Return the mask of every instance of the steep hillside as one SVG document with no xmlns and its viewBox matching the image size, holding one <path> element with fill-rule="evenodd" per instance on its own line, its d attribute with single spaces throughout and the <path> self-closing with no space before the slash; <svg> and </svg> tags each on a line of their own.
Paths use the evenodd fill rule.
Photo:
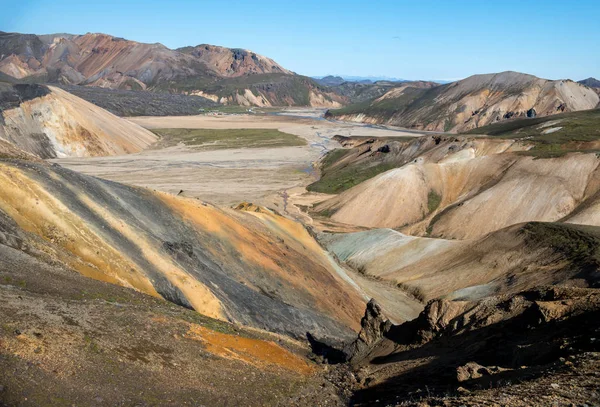
<svg viewBox="0 0 600 407">
<path fill-rule="evenodd" d="M 141 151 L 157 140 L 157 136 L 150 131 L 110 113 L 59 88 L 40 85 L 20 85 L 0 84 L 0 137 L 18 148 L 41 158 L 50 158 L 74 156 L 98 156 L 127 154 Z"/>
<path fill-rule="evenodd" d="M 135 289 L 150 295 L 162 298 L 212 317 L 303 338 L 307 331 L 321 337 L 344 338 L 356 327 L 364 303 L 358 292 L 340 277 L 336 265 L 300 224 L 258 207 L 244 206 L 237 210 L 222 210 L 202 202 L 136 188 L 81 175 L 54 165 L 8 160 L 0 162 L 0 219 L 4 219 L 0 239 L 5 244 L 51 263 L 75 270 L 85 276 Z"/>
<path fill-rule="evenodd" d="M 384 227 L 395 228 L 409 234 L 456 239 L 475 238 L 516 223 L 532 221 L 557 221 L 570 216 L 585 216 L 592 225 L 598 224 L 592 208 L 597 204 L 599 158 L 596 153 L 596 141 L 591 141 L 576 153 L 561 147 L 558 154 L 544 154 L 545 159 L 538 159 L 542 150 L 534 139 L 528 138 L 521 140 L 475 137 L 476 138 L 428 136 L 411 141 L 367 140 L 359 142 L 351 149 L 337 150 L 326 157 L 322 165 L 322 179 L 308 188 L 312 190 L 340 194 L 314 206 L 312 211 L 317 216 L 325 216 L 338 223 L 367 227 Z"/>
<path fill-rule="evenodd" d="M 215 101 L 246 105 L 301 105 L 323 107 L 339 107 L 344 99 L 319 85 L 311 79 L 299 76 L 285 69 L 272 60 L 248 50 L 232 49 L 204 44 L 172 50 L 161 44 L 145 44 L 101 34 L 37 36 L 13 33 L 0 33 L 0 72 L 24 82 L 33 83 L 43 82 L 92 86 L 116 89 L 165 91 L 205 96 Z M 259 79 L 252 78 L 259 74 Z"/>
<path fill-rule="evenodd" d="M 21 79 L 32 76 L 45 76 L 49 79 L 59 79 L 65 83 L 93 85 L 114 88 L 144 89 L 148 86 L 166 80 L 195 76 L 207 79 L 261 73 L 290 73 L 270 59 L 245 50 L 203 45 L 172 50 L 161 44 L 145 44 L 114 37 L 105 34 L 65 35 L 57 34 L 43 38 L 39 36 L 13 33 L 1 33 L 0 38 L 0 54 L 4 56 L 0 61 L 0 71 L 16 78 Z"/>
<path fill-rule="evenodd" d="M 408 233 L 427 234 L 438 237 L 463 239 L 477 237 L 512 224 L 527 221 L 556 221 L 570 214 L 589 197 L 597 192 L 596 180 L 599 161 L 595 154 L 577 155 L 541 160 L 515 155 L 497 155 L 436 163 L 415 163 L 389 171 L 363 183 L 317 206 L 316 211 L 327 211 L 335 221 L 362 226 L 401 228 Z"/>
<path fill-rule="evenodd" d="M 332 385 L 321 380 L 321 368 L 306 358 L 308 350 L 306 345 L 267 332 L 251 329 L 205 317 L 195 312 L 132 290 L 85 277 L 58 265 L 49 265 L 24 252 L 0 244 L 0 375 L 1 379 L 0 404 L 31 406 L 159 405 L 163 406 L 202 405 L 220 406 L 229 403 L 253 406 L 289 404 L 306 393 L 319 392 L 322 399 L 334 403 L 338 400 Z M 0 216 L 0 224 L 4 225 L 4 218 Z"/>
<path fill-rule="evenodd" d="M 381 124 L 386 124 L 425 130 L 453 132 L 463 131 L 505 120 L 522 117 L 535 117 L 595 108 L 600 101 L 598 94 L 588 87 L 569 80 L 552 81 L 514 72 L 504 72 L 496 74 L 476 75 L 460 81 L 431 88 L 402 87 L 374 100 L 328 112 L 329 116 L 344 120 Z"/>
<path fill-rule="evenodd" d="M 559 223 L 529 223 L 516 225 L 494 232 L 482 238 L 464 241 L 425 238 L 410 236 L 388 229 L 379 229 L 347 234 L 325 234 L 320 237 L 321 242 L 343 262 L 364 274 L 377 279 L 389 281 L 424 303 L 436 298 L 445 298 L 455 300 L 478 300 L 492 295 L 513 294 L 542 285 L 564 285 L 590 287 L 600 287 L 600 277 L 598 270 L 600 263 L 600 228 Z"/>
<path fill-rule="evenodd" d="M 273 73 L 271 74 L 261 74 L 222 79 L 208 84 L 199 82 L 195 77 L 180 81 L 172 81 L 160 85 L 159 88 L 166 91 L 201 96 L 223 104 L 236 104 L 246 106 L 302 106 L 325 107 L 339 107 L 347 100 L 329 89 L 318 84 L 313 80 L 305 76 Z"/>
<path fill-rule="evenodd" d="M 2 139 L 2 130 L 0 130 L 0 158 L 15 158 L 25 160 L 38 160 L 38 158 L 19 149 L 10 143 L 7 142 Z"/>
<path fill-rule="evenodd" d="M 307 187 L 311 191 L 326 193 L 340 193 L 380 174 L 391 169 L 398 168 L 413 161 L 418 162 L 431 161 L 436 162 L 451 156 L 455 159 L 468 157 L 472 155 L 483 155 L 500 153 L 506 151 L 520 151 L 530 149 L 529 144 L 510 140 L 498 140 L 477 138 L 448 137 L 435 135 L 422 137 L 371 138 L 334 136 L 334 139 L 347 148 L 331 150 L 320 162 L 320 179 Z"/>
<path fill-rule="evenodd" d="M 593 109 L 584 111 L 560 114 L 551 116 L 528 119 L 519 119 L 490 125 L 468 131 L 466 134 L 483 134 L 497 138 L 522 140 L 532 144 L 532 148 L 528 150 L 528 154 L 538 157 L 546 157 L 561 156 L 571 152 L 593 151 L 600 148 L 600 109 Z"/>
</svg>

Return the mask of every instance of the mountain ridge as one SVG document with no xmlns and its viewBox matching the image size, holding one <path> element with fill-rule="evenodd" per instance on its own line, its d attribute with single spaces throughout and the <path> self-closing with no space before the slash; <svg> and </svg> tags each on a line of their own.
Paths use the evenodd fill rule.
<svg viewBox="0 0 600 407">
<path fill-rule="evenodd" d="M 204 96 L 224 104 L 256 105 L 260 106 L 283 105 L 315 105 L 321 107 L 339 107 L 345 102 L 344 98 L 333 94 L 313 80 L 293 73 L 269 58 L 241 48 L 229 48 L 204 44 L 180 48 L 173 50 L 160 43 L 149 44 L 124 39 L 101 33 L 87 33 L 82 35 L 62 34 L 50 34 L 39 36 L 34 34 L 2 33 L 0 37 L 0 72 L 19 81 L 38 83 L 59 83 L 67 85 L 80 85 L 129 90 L 144 90 Z M 275 74 L 275 81 L 263 89 L 255 83 L 270 81 Z M 284 91 L 278 84 L 285 82 Z"/>
<path fill-rule="evenodd" d="M 595 108 L 600 102 L 600 98 L 596 92 L 585 86 L 570 80 L 549 80 L 513 71 L 506 71 L 501 73 L 475 75 L 459 81 L 427 89 L 416 89 L 408 86 L 397 93 L 384 95 L 380 98 L 328 112 L 329 116 L 344 120 L 377 124 L 385 124 L 430 131 L 451 132 L 459 132 L 505 120 L 521 117 L 547 116 L 553 114 Z"/>
</svg>

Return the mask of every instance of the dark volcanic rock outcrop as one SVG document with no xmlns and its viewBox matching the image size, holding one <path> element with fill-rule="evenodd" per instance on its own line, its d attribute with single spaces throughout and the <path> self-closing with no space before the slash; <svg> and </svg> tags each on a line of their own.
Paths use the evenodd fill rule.
<svg viewBox="0 0 600 407">
<path fill-rule="evenodd" d="M 200 96 L 154 92 L 114 89 L 87 86 L 69 85 L 60 85 L 61 88 L 118 116 L 124 117 L 135 116 L 166 116 L 197 115 L 205 110 L 218 106 L 215 102 Z"/>
<path fill-rule="evenodd" d="M 365 314 L 361 320 L 361 330 L 356 340 L 349 345 L 345 351 L 348 356 L 348 360 L 352 363 L 358 363 L 368 354 L 370 350 L 378 344 L 384 337 L 385 333 L 389 330 L 392 325 L 390 321 L 386 319 L 379 304 L 372 298 L 367 304 Z"/>
<path fill-rule="evenodd" d="M 600 332 L 600 290 L 556 286 L 531 290 L 514 295 L 490 297 L 477 302 L 438 300 L 431 301 L 417 319 L 390 328 L 381 340 L 369 349 L 366 358 L 355 367 L 367 385 L 365 389 L 358 391 L 351 402 L 363 405 L 395 403 L 419 400 L 425 401 L 457 394 L 476 396 L 480 389 L 499 388 L 499 392 L 512 392 L 511 383 L 518 382 L 532 390 L 538 381 L 543 380 L 548 386 L 540 395 L 549 393 L 557 386 L 568 386 L 576 381 L 577 374 L 566 361 L 585 360 L 596 366 L 595 359 L 587 352 L 600 352 L 600 343 L 594 339 Z M 563 396 L 575 400 L 591 396 L 586 384 L 578 390 Z M 418 391 L 427 385 L 427 393 Z M 591 378 L 591 384 L 599 380 Z"/>
</svg>

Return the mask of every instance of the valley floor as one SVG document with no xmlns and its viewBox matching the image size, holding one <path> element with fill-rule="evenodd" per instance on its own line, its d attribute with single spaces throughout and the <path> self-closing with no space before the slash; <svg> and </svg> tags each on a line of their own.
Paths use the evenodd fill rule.
<svg viewBox="0 0 600 407">
<path fill-rule="evenodd" d="M 271 208 L 306 225 L 311 225 L 320 230 L 327 227 L 313 220 L 302 208 L 330 197 L 325 194 L 307 193 L 305 187 L 319 178 L 315 168 L 317 162 L 327 151 L 340 147 L 339 143 L 332 139 L 335 135 L 385 138 L 390 137 L 416 137 L 424 135 L 418 132 L 374 127 L 355 123 L 330 122 L 322 119 L 322 109 L 287 109 L 279 114 L 261 115 L 244 115 L 141 117 L 128 118 L 133 122 L 151 130 L 164 129 L 274 129 L 306 140 L 306 145 L 300 146 L 268 147 L 253 148 L 249 141 L 241 139 L 239 148 L 231 149 L 218 148 L 211 144 L 199 145 L 186 145 L 182 143 L 167 147 L 162 147 L 165 143 L 161 140 L 148 150 L 124 156 L 93 157 L 56 159 L 52 161 L 72 170 L 105 179 L 198 199 L 219 206 L 234 206 L 244 201 Z M 421 304 L 394 285 L 364 276 L 349 268 L 340 268 L 346 279 L 351 279 L 365 301 L 376 296 L 393 322 L 399 322 L 416 317 L 422 308 Z"/>
<path fill-rule="evenodd" d="M 181 145 L 165 148 L 148 150 L 132 155 L 89 158 L 67 158 L 52 160 L 65 167 L 86 174 L 124 183 L 146 187 L 166 192 L 197 198 L 219 205 L 229 206 L 244 201 L 272 207 L 281 212 L 286 212 L 287 190 L 308 185 L 316 179 L 313 164 L 327 151 L 340 145 L 331 139 L 336 135 L 374 137 L 419 137 L 422 133 L 371 127 L 358 124 L 350 124 L 326 121 L 320 118 L 321 111 L 315 109 L 305 110 L 287 110 L 281 115 L 252 115 L 137 117 L 128 120 L 149 129 L 274 129 L 303 138 L 307 141 L 307 146 L 263 148 L 248 148 L 243 144 L 235 149 L 220 149 L 212 152 L 204 146 L 201 150 L 192 146 Z"/>
</svg>

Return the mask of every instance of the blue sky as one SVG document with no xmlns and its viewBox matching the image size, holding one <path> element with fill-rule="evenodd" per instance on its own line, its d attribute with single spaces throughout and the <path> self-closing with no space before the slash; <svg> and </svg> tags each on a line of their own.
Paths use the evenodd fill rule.
<svg viewBox="0 0 600 407">
<path fill-rule="evenodd" d="M 514 70 L 552 79 L 567 78 L 578 80 L 591 76 L 600 77 L 600 0 L 562 1 L 549 0 L 505 1 L 479 0 L 431 1 L 373 0 L 369 1 L 283 0 L 224 1 L 200 0 L 145 1 L 29 0 L 0 0 L 0 30 L 5 31 L 41 34 L 60 32 L 76 33 L 101 32 L 142 42 L 160 42 L 171 48 L 204 43 L 249 49 L 272 58 L 287 68 L 308 76 L 334 74 L 446 80 L 462 78 L 472 74 Z"/>
</svg>

